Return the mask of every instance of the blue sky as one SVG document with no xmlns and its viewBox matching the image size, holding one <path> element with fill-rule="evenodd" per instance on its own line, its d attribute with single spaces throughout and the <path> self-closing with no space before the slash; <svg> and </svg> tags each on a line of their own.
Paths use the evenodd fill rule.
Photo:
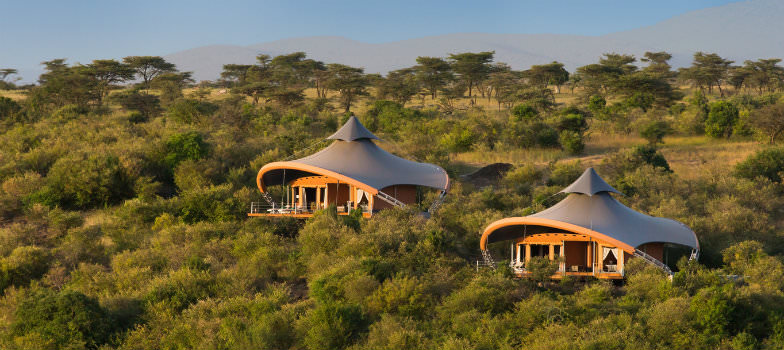
<svg viewBox="0 0 784 350">
<path fill-rule="evenodd" d="M 650 25 L 688 11 L 735 2 L 731 0 L 584 0 L 450 1 L 404 0 L 380 1 L 364 0 L 305 0 L 287 1 L 193 0 L 189 1 L 161 0 L 72 0 L 0 0 L 1 17 L 0 26 L 0 68 L 13 67 L 24 73 L 38 71 L 40 61 L 63 57 L 72 62 L 86 63 L 97 58 L 119 58 L 130 55 L 163 55 L 189 48 L 214 44 L 231 44 L 246 45 L 293 37 L 324 35 L 336 35 L 367 42 L 385 42 L 432 35 L 461 32 L 518 33 L 554 33 L 588 35 L 598 35 Z M 35 77 L 24 77 L 28 81 Z"/>
</svg>

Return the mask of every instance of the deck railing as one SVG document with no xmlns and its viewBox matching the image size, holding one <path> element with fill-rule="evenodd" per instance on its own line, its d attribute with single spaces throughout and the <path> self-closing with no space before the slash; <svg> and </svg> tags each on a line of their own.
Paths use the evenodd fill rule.
<svg viewBox="0 0 784 350">
<path fill-rule="evenodd" d="M 274 203 L 270 204 L 266 202 L 252 202 L 250 206 L 250 214 L 293 214 L 311 214 L 318 210 L 326 209 L 326 207 L 322 205 L 304 206 L 300 206 L 295 204 L 281 203 Z M 346 206 L 337 206 L 337 213 L 347 213 L 353 209 Z M 363 213 L 369 213 L 370 209 L 366 206 L 359 206 Z"/>
</svg>

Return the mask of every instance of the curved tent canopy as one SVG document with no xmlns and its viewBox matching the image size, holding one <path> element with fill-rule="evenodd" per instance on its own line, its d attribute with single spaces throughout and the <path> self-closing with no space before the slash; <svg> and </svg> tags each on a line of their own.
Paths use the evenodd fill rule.
<svg viewBox="0 0 784 350">
<path fill-rule="evenodd" d="M 383 188 L 394 185 L 414 185 L 430 187 L 445 191 L 449 189 L 449 179 L 447 173 L 441 168 L 432 164 L 414 162 L 396 156 L 378 147 L 371 139 L 378 139 L 352 116 L 344 126 L 329 138 L 335 140 L 331 145 L 312 155 L 292 161 L 270 163 L 262 167 L 257 176 L 257 186 L 264 193 L 267 185 L 276 185 L 291 181 L 304 176 L 323 175 L 355 186 L 375 196 Z"/>
<path fill-rule="evenodd" d="M 336 132 L 327 138 L 328 139 L 348 141 L 354 141 L 360 139 L 380 139 L 362 125 L 356 117 L 352 115 L 342 127 Z"/>
<path fill-rule="evenodd" d="M 525 217 L 517 217 L 500 220 L 487 227 L 481 238 L 481 249 L 486 249 L 486 244 L 506 240 L 515 239 L 527 234 L 546 233 L 572 233 L 583 234 L 613 244 L 630 253 L 643 244 L 656 242 L 680 244 L 699 251 L 699 243 L 694 232 L 685 225 L 675 220 L 649 216 L 636 211 L 624 205 L 611 196 L 609 192 L 621 193 L 604 182 L 590 167 L 578 180 L 567 188 L 572 193 L 559 203 L 541 212 Z M 589 186 L 580 182 L 587 177 L 593 179 Z M 601 180 L 598 186 L 596 180 Z"/>
</svg>

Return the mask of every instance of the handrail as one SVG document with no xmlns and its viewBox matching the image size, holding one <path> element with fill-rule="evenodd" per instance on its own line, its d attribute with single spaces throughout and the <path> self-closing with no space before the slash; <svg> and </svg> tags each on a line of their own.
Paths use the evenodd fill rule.
<svg viewBox="0 0 784 350">
<path fill-rule="evenodd" d="M 378 191 L 377 196 L 378 197 L 388 203 L 394 206 L 403 207 L 407 206 L 406 205 L 406 204 L 387 194 L 381 191 Z"/>
<path fill-rule="evenodd" d="M 442 190 L 437 198 L 431 205 L 428 210 L 428 213 L 433 214 L 437 211 L 441 204 L 443 203 L 446 196 L 447 192 L 446 190 Z"/>
<path fill-rule="evenodd" d="M 657 259 L 642 251 L 638 249 L 635 249 L 634 256 L 640 257 L 645 261 L 659 268 L 663 271 L 669 276 L 672 276 L 673 274 L 672 270 L 668 266 Z"/>
</svg>

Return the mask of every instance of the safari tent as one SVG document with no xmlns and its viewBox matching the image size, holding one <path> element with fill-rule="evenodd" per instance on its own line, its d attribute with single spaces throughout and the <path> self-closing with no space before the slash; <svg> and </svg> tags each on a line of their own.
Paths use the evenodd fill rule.
<svg viewBox="0 0 784 350">
<path fill-rule="evenodd" d="M 449 177 L 443 169 L 436 165 L 411 161 L 396 156 L 380 148 L 373 140 L 381 140 L 362 125 L 356 117 L 351 116 L 339 130 L 326 139 L 333 140 L 331 144 L 317 153 L 296 160 L 268 163 L 261 168 L 257 176 L 257 185 L 266 202 L 252 204 L 249 216 L 277 216 L 310 217 L 315 211 L 335 204 L 339 215 L 347 215 L 351 210 L 360 209 L 365 217 L 369 217 L 378 210 L 395 206 L 403 206 L 416 203 L 422 188 L 431 188 L 441 192 L 430 209 L 435 209 L 449 190 Z M 268 193 L 269 186 L 284 186 L 281 198 L 272 198 Z"/>
<path fill-rule="evenodd" d="M 611 193 L 623 195 L 602 179 L 592 168 L 588 168 L 576 181 L 559 192 L 569 194 L 566 198 L 548 209 L 529 216 L 505 218 L 492 223 L 484 230 L 479 244 L 486 261 L 493 262 L 487 250 L 488 244 L 503 241 L 510 241 L 510 265 L 516 274 L 523 276 L 527 275 L 526 264 L 534 257 L 543 257 L 559 261 L 559 268 L 554 279 L 565 275 L 582 276 L 592 276 L 604 279 L 623 279 L 625 262 L 634 257 L 641 258 L 672 275 L 670 269 L 663 262 L 666 258 L 666 247 L 671 245 L 691 247 L 691 259 L 697 258 L 699 251 L 699 243 L 694 232 L 684 224 L 671 219 L 654 217 L 635 211 L 616 200 Z"/>
</svg>

